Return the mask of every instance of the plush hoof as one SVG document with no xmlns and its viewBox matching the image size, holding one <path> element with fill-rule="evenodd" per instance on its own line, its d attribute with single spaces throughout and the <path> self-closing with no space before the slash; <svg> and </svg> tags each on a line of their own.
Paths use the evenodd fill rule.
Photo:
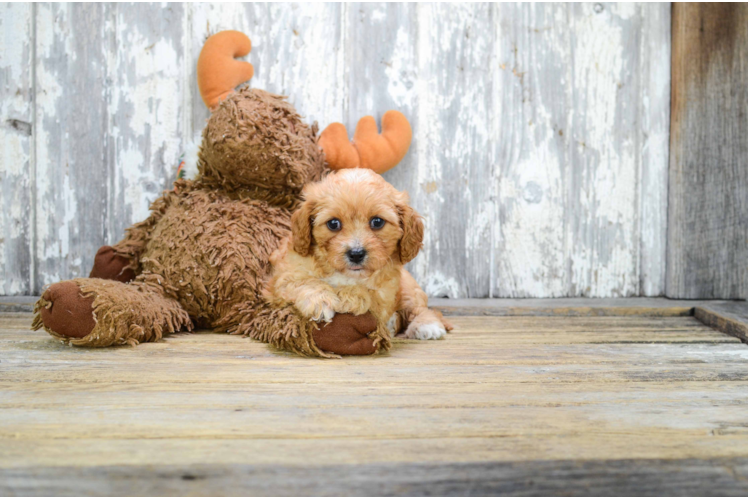
<svg viewBox="0 0 748 500">
<path fill-rule="evenodd" d="M 96 278 L 114 280 L 126 283 L 132 281 L 135 277 L 135 270 L 126 267 L 130 265 L 130 261 L 126 257 L 116 254 L 112 246 L 103 246 L 97 252 L 94 261 L 94 265 L 89 276 L 91 278 Z"/>
<path fill-rule="evenodd" d="M 377 347 L 367 335 L 377 329 L 377 321 L 371 313 L 357 316 L 351 314 L 344 313 L 335 315 L 330 323 L 318 323 L 320 329 L 312 333 L 316 346 L 325 351 L 341 355 L 370 355 L 376 353 Z"/>
<path fill-rule="evenodd" d="M 42 297 L 49 305 L 40 309 L 40 315 L 45 328 L 61 336 L 72 338 L 82 338 L 88 335 L 96 325 L 92 305 L 94 301 L 93 297 L 82 297 L 80 287 L 74 282 L 68 281 L 51 285 L 44 293 Z"/>
</svg>

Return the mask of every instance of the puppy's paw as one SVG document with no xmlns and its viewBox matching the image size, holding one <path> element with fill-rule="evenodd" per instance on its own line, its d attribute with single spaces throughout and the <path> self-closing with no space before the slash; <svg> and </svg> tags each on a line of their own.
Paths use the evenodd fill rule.
<svg viewBox="0 0 748 500">
<path fill-rule="evenodd" d="M 331 322 L 336 313 L 330 306 L 326 306 L 321 308 L 320 312 L 315 316 L 312 317 L 313 320 L 317 322 L 323 322 L 327 323 Z"/>
<path fill-rule="evenodd" d="M 422 323 L 415 321 L 409 325 L 404 334 L 405 338 L 423 340 L 430 340 L 443 338 L 447 332 L 443 325 L 437 321 Z"/>
<path fill-rule="evenodd" d="M 324 322 L 329 323 L 335 315 L 335 311 L 337 307 L 337 299 L 334 295 L 326 294 L 320 294 L 316 296 L 311 296 L 298 301 L 295 305 L 302 315 L 317 322 Z"/>
</svg>

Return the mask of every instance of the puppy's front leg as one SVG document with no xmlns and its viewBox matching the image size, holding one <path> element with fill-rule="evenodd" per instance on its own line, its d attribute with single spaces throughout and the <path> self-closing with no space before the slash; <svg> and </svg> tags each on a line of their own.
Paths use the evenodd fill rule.
<svg viewBox="0 0 748 500">
<path fill-rule="evenodd" d="M 404 336 L 407 338 L 423 340 L 443 338 L 449 330 L 453 329 L 452 325 L 438 312 L 427 307 L 428 300 L 427 296 L 409 273 L 403 268 L 401 273 L 400 290 L 400 302 L 398 306 L 398 311 L 406 326 Z"/>
<path fill-rule="evenodd" d="M 336 289 L 336 294 L 339 300 L 339 304 L 336 311 L 342 313 L 350 313 L 356 315 L 361 315 L 367 313 L 372 308 L 371 291 L 368 290 L 361 286 L 344 286 Z"/>
</svg>

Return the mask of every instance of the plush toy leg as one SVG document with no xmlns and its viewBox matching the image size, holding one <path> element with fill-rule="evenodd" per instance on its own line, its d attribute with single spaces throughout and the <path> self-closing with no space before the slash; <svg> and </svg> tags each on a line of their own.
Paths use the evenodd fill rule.
<svg viewBox="0 0 748 500">
<path fill-rule="evenodd" d="M 331 323 L 319 325 L 298 315 L 292 306 L 277 308 L 263 302 L 252 306 L 243 306 L 221 321 L 217 328 L 233 334 L 240 334 L 272 345 L 277 348 L 293 352 L 304 356 L 321 357 L 339 357 L 336 355 L 371 355 L 379 349 L 390 347 L 381 345 L 376 336 L 377 325 L 374 316 L 368 313 L 360 316 L 354 316 L 350 314 L 336 314 Z"/>
<path fill-rule="evenodd" d="M 372 355 L 380 348 L 387 351 L 390 346 L 388 337 L 382 337 L 380 332 L 377 328 L 376 318 L 370 313 L 358 316 L 346 313 L 339 313 L 334 316 L 332 322 L 319 324 L 319 329 L 313 330 L 313 337 L 316 345 L 322 350 L 341 355 Z"/>
<path fill-rule="evenodd" d="M 97 252 L 94 261 L 94 265 L 89 276 L 91 278 L 97 278 L 114 280 L 126 283 L 132 281 L 135 277 L 135 271 L 132 269 L 130 261 L 127 257 L 117 253 L 113 247 L 109 246 L 103 246 Z"/>
<path fill-rule="evenodd" d="M 32 328 L 36 330 L 43 328 L 53 336 L 73 345 L 80 346 L 101 347 L 126 344 L 135 345 L 139 343 L 159 340 L 164 334 L 192 329 L 192 323 L 187 313 L 176 300 L 165 297 L 158 288 L 139 283 L 127 285 L 117 281 L 87 278 L 81 278 L 54 284 L 47 289 L 36 304 Z"/>
</svg>

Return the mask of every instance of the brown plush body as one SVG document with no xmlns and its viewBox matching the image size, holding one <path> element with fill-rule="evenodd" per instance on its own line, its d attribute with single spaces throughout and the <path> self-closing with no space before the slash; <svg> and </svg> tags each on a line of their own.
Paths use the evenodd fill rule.
<svg viewBox="0 0 748 500">
<path fill-rule="evenodd" d="M 246 88 L 228 97 L 213 113 L 204 132 L 198 164 L 200 175 L 195 181 L 180 180 L 151 205 L 152 216 L 128 229 L 125 239 L 112 247 L 103 247 L 97 256 L 91 278 L 77 279 L 52 285 L 37 304 L 34 328 L 43 328 L 54 336 L 75 345 L 102 346 L 158 340 L 163 334 L 197 327 L 242 334 L 300 354 L 322 356 L 337 352 L 341 354 L 369 354 L 376 350 L 366 335 L 376 328 L 369 317 L 340 316 L 320 330 L 315 323 L 297 314 L 293 307 L 272 308 L 262 296 L 262 285 L 269 271 L 269 256 L 290 233 L 291 212 L 298 206 L 303 185 L 320 179 L 326 170 L 322 151 L 318 148 L 316 131 L 302 122 L 292 106 L 279 97 L 260 90 Z"/>
</svg>

